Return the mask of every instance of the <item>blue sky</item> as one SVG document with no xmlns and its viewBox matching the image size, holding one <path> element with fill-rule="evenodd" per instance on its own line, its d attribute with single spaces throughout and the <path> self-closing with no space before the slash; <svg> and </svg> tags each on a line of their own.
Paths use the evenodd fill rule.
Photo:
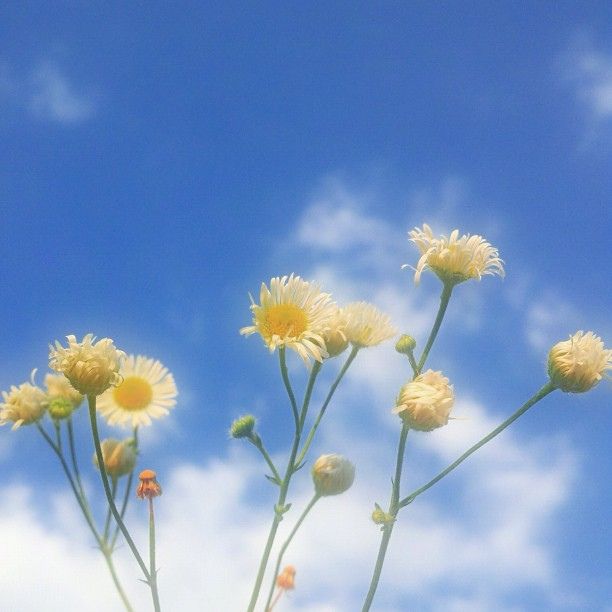
<svg viewBox="0 0 612 612">
<path fill-rule="evenodd" d="M 273 359 L 256 337 L 241 338 L 237 330 L 250 322 L 248 295 L 271 277 L 293 272 L 318 281 L 340 301 L 370 299 L 423 344 L 436 310 L 437 279 L 429 277 L 417 289 L 404 265 L 418 259 L 405 233 L 425 221 L 442 233 L 453 229 L 485 235 L 506 262 L 507 277 L 459 286 L 430 365 L 447 373 L 456 387 L 458 420 L 428 436 L 415 436 L 408 450 L 405 489 L 415 488 L 494 426 L 545 382 L 545 355 L 552 344 L 579 329 L 591 329 L 611 343 L 609 253 L 612 140 L 612 9 L 609 3 L 394 3 L 193 3 L 144 5 L 30 2 L 5 6 L 0 26 L 0 198 L 2 282 L 1 389 L 25 381 L 34 366 L 45 372 L 48 342 L 71 333 L 113 337 L 120 348 L 160 359 L 175 374 L 181 399 L 170 417 L 143 433 L 142 462 L 155 467 L 166 485 L 159 520 L 162 599 L 168 609 L 243 609 L 265 534 L 273 497 L 251 450 L 227 439 L 227 426 L 237 414 L 253 411 L 272 452 L 282 460 L 291 434 L 290 414 Z M 609 382 L 583 396 L 551 395 L 483 453 L 401 515 L 377 601 L 378 610 L 610 610 L 611 536 L 603 510 L 610 507 Z M 357 481 L 349 493 L 321 504 L 293 547 L 299 585 L 282 610 L 350 612 L 359 608 L 375 556 L 378 532 L 368 519 L 374 501 L 386 503 L 399 422 L 388 411 L 408 371 L 390 343 L 361 355 L 337 397 L 314 452 L 343 452 L 357 464 Z M 109 583 L 55 463 L 33 429 L 0 435 L 0 538 L 6 567 L 0 577 L 5 609 L 111 609 Z M 130 558 L 120 559 L 134 600 L 149 606 Z M 304 473 L 292 496 L 297 508 L 308 497 L 311 485 Z M 79 442 L 86 465 L 91 451 L 82 413 Z M 145 526 L 137 505 L 129 517 L 137 532 Z M 290 365 L 298 387 L 305 371 L 297 362 Z M 21 583 L 25 571 L 37 586 L 33 593 Z M 330 363 L 323 379 L 330 381 L 338 364 Z"/>
</svg>

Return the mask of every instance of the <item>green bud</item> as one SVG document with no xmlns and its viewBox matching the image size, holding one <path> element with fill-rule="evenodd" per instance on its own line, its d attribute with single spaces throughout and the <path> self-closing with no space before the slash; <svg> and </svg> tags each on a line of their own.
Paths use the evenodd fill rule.
<svg viewBox="0 0 612 612">
<path fill-rule="evenodd" d="M 254 428 L 256 424 L 256 418 L 252 415 L 248 414 L 240 417 L 234 420 L 230 428 L 230 433 L 231 437 L 238 439 L 252 436 Z"/>
<path fill-rule="evenodd" d="M 399 339 L 396 344 L 395 348 L 398 353 L 407 355 L 412 353 L 412 352 L 416 346 L 416 340 L 412 336 L 404 334 Z"/>
<path fill-rule="evenodd" d="M 388 513 L 383 510 L 376 502 L 375 504 L 375 508 L 372 513 L 371 517 L 374 523 L 380 525 L 384 525 L 390 523 L 394 521 L 394 517 Z"/>
<path fill-rule="evenodd" d="M 62 397 L 56 397 L 51 399 L 48 406 L 49 415 L 55 420 L 65 419 L 71 415 L 75 407 L 73 403 L 69 399 Z"/>
</svg>

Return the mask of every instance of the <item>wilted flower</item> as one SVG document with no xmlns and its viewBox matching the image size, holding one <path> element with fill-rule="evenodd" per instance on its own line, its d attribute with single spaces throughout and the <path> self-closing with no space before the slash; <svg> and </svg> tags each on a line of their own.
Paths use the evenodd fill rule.
<svg viewBox="0 0 612 612">
<path fill-rule="evenodd" d="M 98 399 L 97 406 L 100 413 L 107 421 L 109 425 L 130 425 L 134 427 L 142 425 L 150 425 L 153 418 L 159 418 L 168 414 L 170 409 L 176 405 L 177 388 L 173 376 L 161 362 L 141 355 L 129 355 L 122 363 L 119 372 L 121 381 L 113 388 L 108 390 Z"/>
<path fill-rule="evenodd" d="M 74 408 L 78 407 L 83 400 L 83 395 L 76 390 L 75 390 L 66 377 L 67 376 L 48 373 L 44 379 L 44 383 L 47 389 L 48 396 L 52 399 L 59 398 L 67 400 L 71 403 Z"/>
<path fill-rule="evenodd" d="M 453 230 L 448 238 L 443 235 L 438 238 L 434 237 L 431 228 L 425 223 L 422 229 L 417 227 L 409 232 L 410 240 L 415 243 L 421 254 L 415 270 L 415 282 L 419 283 L 422 272 L 428 268 L 435 272 L 444 283 L 456 284 L 472 278 L 480 279 L 484 275 L 495 275 L 504 276 L 503 262 L 499 257 L 498 250 L 492 246 L 480 235 L 464 235 L 459 238 L 459 230 Z"/>
<path fill-rule="evenodd" d="M 162 494 L 162 490 L 156 478 L 156 474 L 153 470 L 145 469 L 139 475 L 140 484 L 138 485 L 136 493 L 138 497 L 142 499 L 146 498 L 151 499 Z"/>
<path fill-rule="evenodd" d="M 136 463 L 137 453 L 135 446 L 135 441 L 131 438 L 121 441 L 111 438 L 101 441 L 101 448 L 105 469 L 108 475 L 115 479 L 130 473 L 134 468 Z M 99 467 L 97 457 L 94 453 L 93 459 L 95 467 Z"/>
<path fill-rule="evenodd" d="M 230 432 L 231 437 L 238 439 L 248 437 L 252 435 L 256 423 L 256 419 L 251 413 L 237 418 L 231 423 Z"/>
<path fill-rule="evenodd" d="M 353 483 L 355 474 L 355 469 L 353 464 L 341 455 L 335 454 L 326 454 L 319 457 L 315 462 L 312 469 L 312 476 L 316 491 L 319 495 L 328 496 L 339 494 L 349 489 Z"/>
<path fill-rule="evenodd" d="M 293 565 L 287 565 L 277 577 L 276 581 L 276 585 L 279 589 L 286 590 L 293 590 L 295 587 L 295 577 L 296 571 Z"/>
<path fill-rule="evenodd" d="M 253 325 L 242 328 L 239 332 L 245 336 L 258 332 L 271 353 L 278 347 L 287 347 L 296 351 L 307 365 L 311 357 L 320 362 L 328 356 L 323 336 L 331 318 L 338 307 L 332 302 L 330 294 L 321 292 L 319 287 L 292 274 L 291 276 L 276 277 L 271 279 L 270 289 L 262 282 L 260 293 L 260 304 L 255 304 L 251 296 L 251 309 L 253 313 Z"/>
<path fill-rule="evenodd" d="M 11 386 L 9 392 L 3 391 L 2 394 L 4 402 L 0 404 L 0 425 L 4 425 L 10 421 L 14 422 L 12 429 L 14 430 L 23 425 L 31 424 L 37 421 L 43 416 L 48 404 L 48 397 L 42 389 L 33 384 L 35 369 L 32 373 L 32 383 L 25 382 L 18 386 Z"/>
<path fill-rule="evenodd" d="M 548 373 L 553 384 L 562 391 L 575 393 L 586 392 L 598 383 L 608 370 L 612 369 L 612 350 L 605 349 L 603 341 L 591 331 L 585 333 L 579 330 L 567 340 L 555 344 L 549 352 L 548 361 Z"/>
<path fill-rule="evenodd" d="M 76 337 L 72 335 L 67 336 L 68 345 L 65 349 L 57 340 L 54 346 L 50 345 L 49 364 L 53 370 L 63 373 L 77 391 L 85 395 L 99 395 L 111 386 L 119 383 L 122 378 L 118 375 L 121 360 L 125 357 L 125 353 L 115 347 L 113 341 L 109 338 L 103 338 L 94 343 L 95 337 L 91 334 L 87 334 L 81 342 L 77 342 Z"/>
<path fill-rule="evenodd" d="M 428 370 L 403 386 L 401 389 L 393 412 L 399 414 L 412 430 L 429 431 L 448 424 L 449 415 L 454 402 L 453 387 L 449 384 L 449 380 L 438 371 Z"/>
<path fill-rule="evenodd" d="M 345 334 L 348 341 L 356 347 L 363 348 L 377 345 L 394 336 L 397 332 L 391 322 L 390 317 L 379 310 L 371 304 L 362 301 L 349 304 L 342 309 L 347 322 L 345 330 Z"/>
<path fill-rule="evenodd" d="M 336 357 L 346 350 L 349 343 L 346 335 L 347 319 L 346 314 L 344 309 L 339 308 L 331 318 L 328 323 L 328 327 L 323 334 L 323 337 L 328 356 L 330 358 Z"/>
</svg>

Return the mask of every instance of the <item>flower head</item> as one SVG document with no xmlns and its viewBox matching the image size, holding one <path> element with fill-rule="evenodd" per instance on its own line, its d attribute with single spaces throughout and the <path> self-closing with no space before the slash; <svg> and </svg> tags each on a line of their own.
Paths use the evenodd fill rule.
<svg viewBox="0 0 612 612">
<path fill-rule="evenodd" d="M 295 587 L 295 577 L 296 571 L 293 565 L 287 565 L 277 577 L 276 581 L 276 585 L 279 589 L 286 590 L 293 590 Z"/>
<path fill-rule="evenodd" d="M 379 310 L 371 304 L 362 301 L 349 304 L 342 309 L 347 322 L 345 330 L 345 334 L 348 341 L 356 347 L 363 348 L 377 345 L 394 336 L 397 332 L 391 322 L 390 317 Z"/>
<path fill-rule="evenodd" d="M 422 272 L 428 268 L 434 271 L 441 280 L 452 285 L 474 278 L 479 279 L 484 275 L 495 275 L 504 276 L 503 262 L 499 257 L 498 250 L 492 246 L 480 235 L 464 235 L 459 238 L 459 230 L 453 230 L 448 238 L 443 235 L 438 238 L 434 237 L 431 228 L 425 223 L 422 229 L 417 227 L 409 232 L 410 240 L 415 243 L 421 254 L 415 270 L 415 283 L 419 283 Z"/>
<path fill-rule="evenodd" d="M 54 346 L 50 345 L 49 364 L 53 370 L 63 373 L 70 382 L 73 388 L 84 395 L 99 395 L 111 386 L 118 384 L 121 379 L 118 373 L 121 361 L 126 354 L 122 351 L 117 349 L 110 338 L 103 338 L 94 343 L 95 337 L 91 334 L 87 334 L 81 342 L 77 342 L 76 337 L 72 335 L 67 336 L 68 346 L 64 348 L 57 340 Z"/>
<path fill-rule="evenodd" d="M 143 356 L 129 355 L 122 364 L 119 373 L 122 381 L 115 387 L 106 391 L 98 400 L 97 406 L 99 411 L 106 419 L 109 425 L 130 425 L 134 427 L 142 425 L 150 425 L 153 418 L 157 418 L 167 415 L 170 409 L 176 405 L 177 388 L 172 374 L 159 361 Z"/>
<path fill-rule="evenodd" d="M 406 355 L 411 355 L 416 347 L 416 341 L 413 337 L 409 335 L 403 334 L 398 340 L 395 345 L 395 349 L 398 353 Z"/>
<path fill-rule="evenodd" d="M 44 379 L 44 383 L 47 389 L 47 393 L 50 399 L 54 399 L 59 398 L 64 399 L 70 402 L 74 408 L 78 407 L 83 400 L 83 395 L 75 389 L 64 375 L 60 375 L 48 373 Z"/>
<path fill-rule="evenodd" d="M 271 279 L 270 289 L 262 282 L 260 293 L 260 304 L 255 304 L 252 297 L 253 325 L 242 328 L 239 332 L 244 335 L 259 333 L 271 353 L 278 347 L 286 347 L 294 349 L 307 365 L 312 357 L 319 362 L 328 356 L 323 336 L 337 308 L 331 298 L 330 294 L 321 292 L 319 287 L 292 274 L 291 276 L 276 277 Z"/>
<path fill-rule="evenodd" d="M 151 499 L 162 494 L 162 490 L 156 478 L 156 473 L 152 470 L 146 469 L 140 472 L 139 477 L 140 482 L 137 488 L 136 494 L 141 499 L 148 498 L 146 499 Z"/>
<path fill-rule="evenodd" d="M 448 423 L 450 412 L 454 402 L 453 387 L 449 384 L 449 380 L 438 371 L 428 370 L 403 386 L 400 391 L 395 408 L 393 412 L 399 414 L 411 429 L 422 431 L 431 431 Z"/>
<path fill-rule="evenodd" d="M 353 483 L 355 474 L 355 468 L 353 464 L 341 455 L 335 454 L 326 454 L 319 457 L 315 462 L 312 469 L 312 476 L 316 491 L 319 495 L 326 496 L 334 495 L 342 493 L 350 488 Z"/>
<path fill-rule="evenodd" d="M 249 437 L 253 434 L 253 431 L 256 424 L 256 419 L 251 413 L 237 418 L 232 423 L 230 429 L 230 436 L 237 439 Z"/>
<path fill-rule="evenodd" d="M 346 314 L 344 309 L 338 308 L 329 321 L 328 327 L 323 334 L 324 343 L 329 358 L 336 357 L 346 350 L 349 343 L 346 335 L 347 319 Z"/>
<path fill-rule="evenodd" d="M 105 469 L 108 475 L 115 479 L 130 473 L 134 468 L 136 463 L 137 453 L 134 439 L 131 438 L 120 441 L 109 437 L 101 442 L 101 447 L 104 464 Z M 93 459 L 95 467 L 99 467 L 97 457 L 94 453 Z"/>
<path fill-rule="evenodd" d="M 12 385 L 9 392 L 2 391 L 3 401 L 0 405 L 0 425 L 4 425 L 10 421 L 14 422 L 12 427 L 13 431 L 23 425 L 31 424 L 37 421 L 43 416 L 48 404 L 48 398 L 45 392 L 33 383 L 35 369 L 32 373 L 32 383 L 26 382 L 18 386 Z"/>
<path fill-rule="evenodd" d="M 549 353 L 548 360 L 548 373 L 553 384 L 562 391 L 575 393 L 586 392 L 598 383 L 606 373 L 606 371 L 612 369 L 612 350 L 605 349 L 603 341 L 591 331 L 585 333 L 579 330 L 567 340 L 559 342 L 553 346 Z"/>
</svg>

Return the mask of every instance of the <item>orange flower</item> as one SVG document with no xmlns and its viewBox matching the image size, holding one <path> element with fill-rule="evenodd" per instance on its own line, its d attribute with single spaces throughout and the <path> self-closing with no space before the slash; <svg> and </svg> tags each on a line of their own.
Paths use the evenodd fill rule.
<svg viewBox="0 0 612 612">
<path fill-rule="evenodd" d="M 162 494 L 162 490 L 156 478 L 156 474 L 153 470 L 145 469 L 139 475 L 140 483 L 138 486 L 136 493 L 138 497 L 142 499 L 146 498 L 151 499 Z"/>
<path fill-rule="evenodd" d="M 295 568 L 291 565 L 287 565 L 283 570 L 278 576 L 276 582 L 277 588 L 285 590 L 293 590 L 295 587 L 294 580 L 296 572 Z"/>
</svg>

